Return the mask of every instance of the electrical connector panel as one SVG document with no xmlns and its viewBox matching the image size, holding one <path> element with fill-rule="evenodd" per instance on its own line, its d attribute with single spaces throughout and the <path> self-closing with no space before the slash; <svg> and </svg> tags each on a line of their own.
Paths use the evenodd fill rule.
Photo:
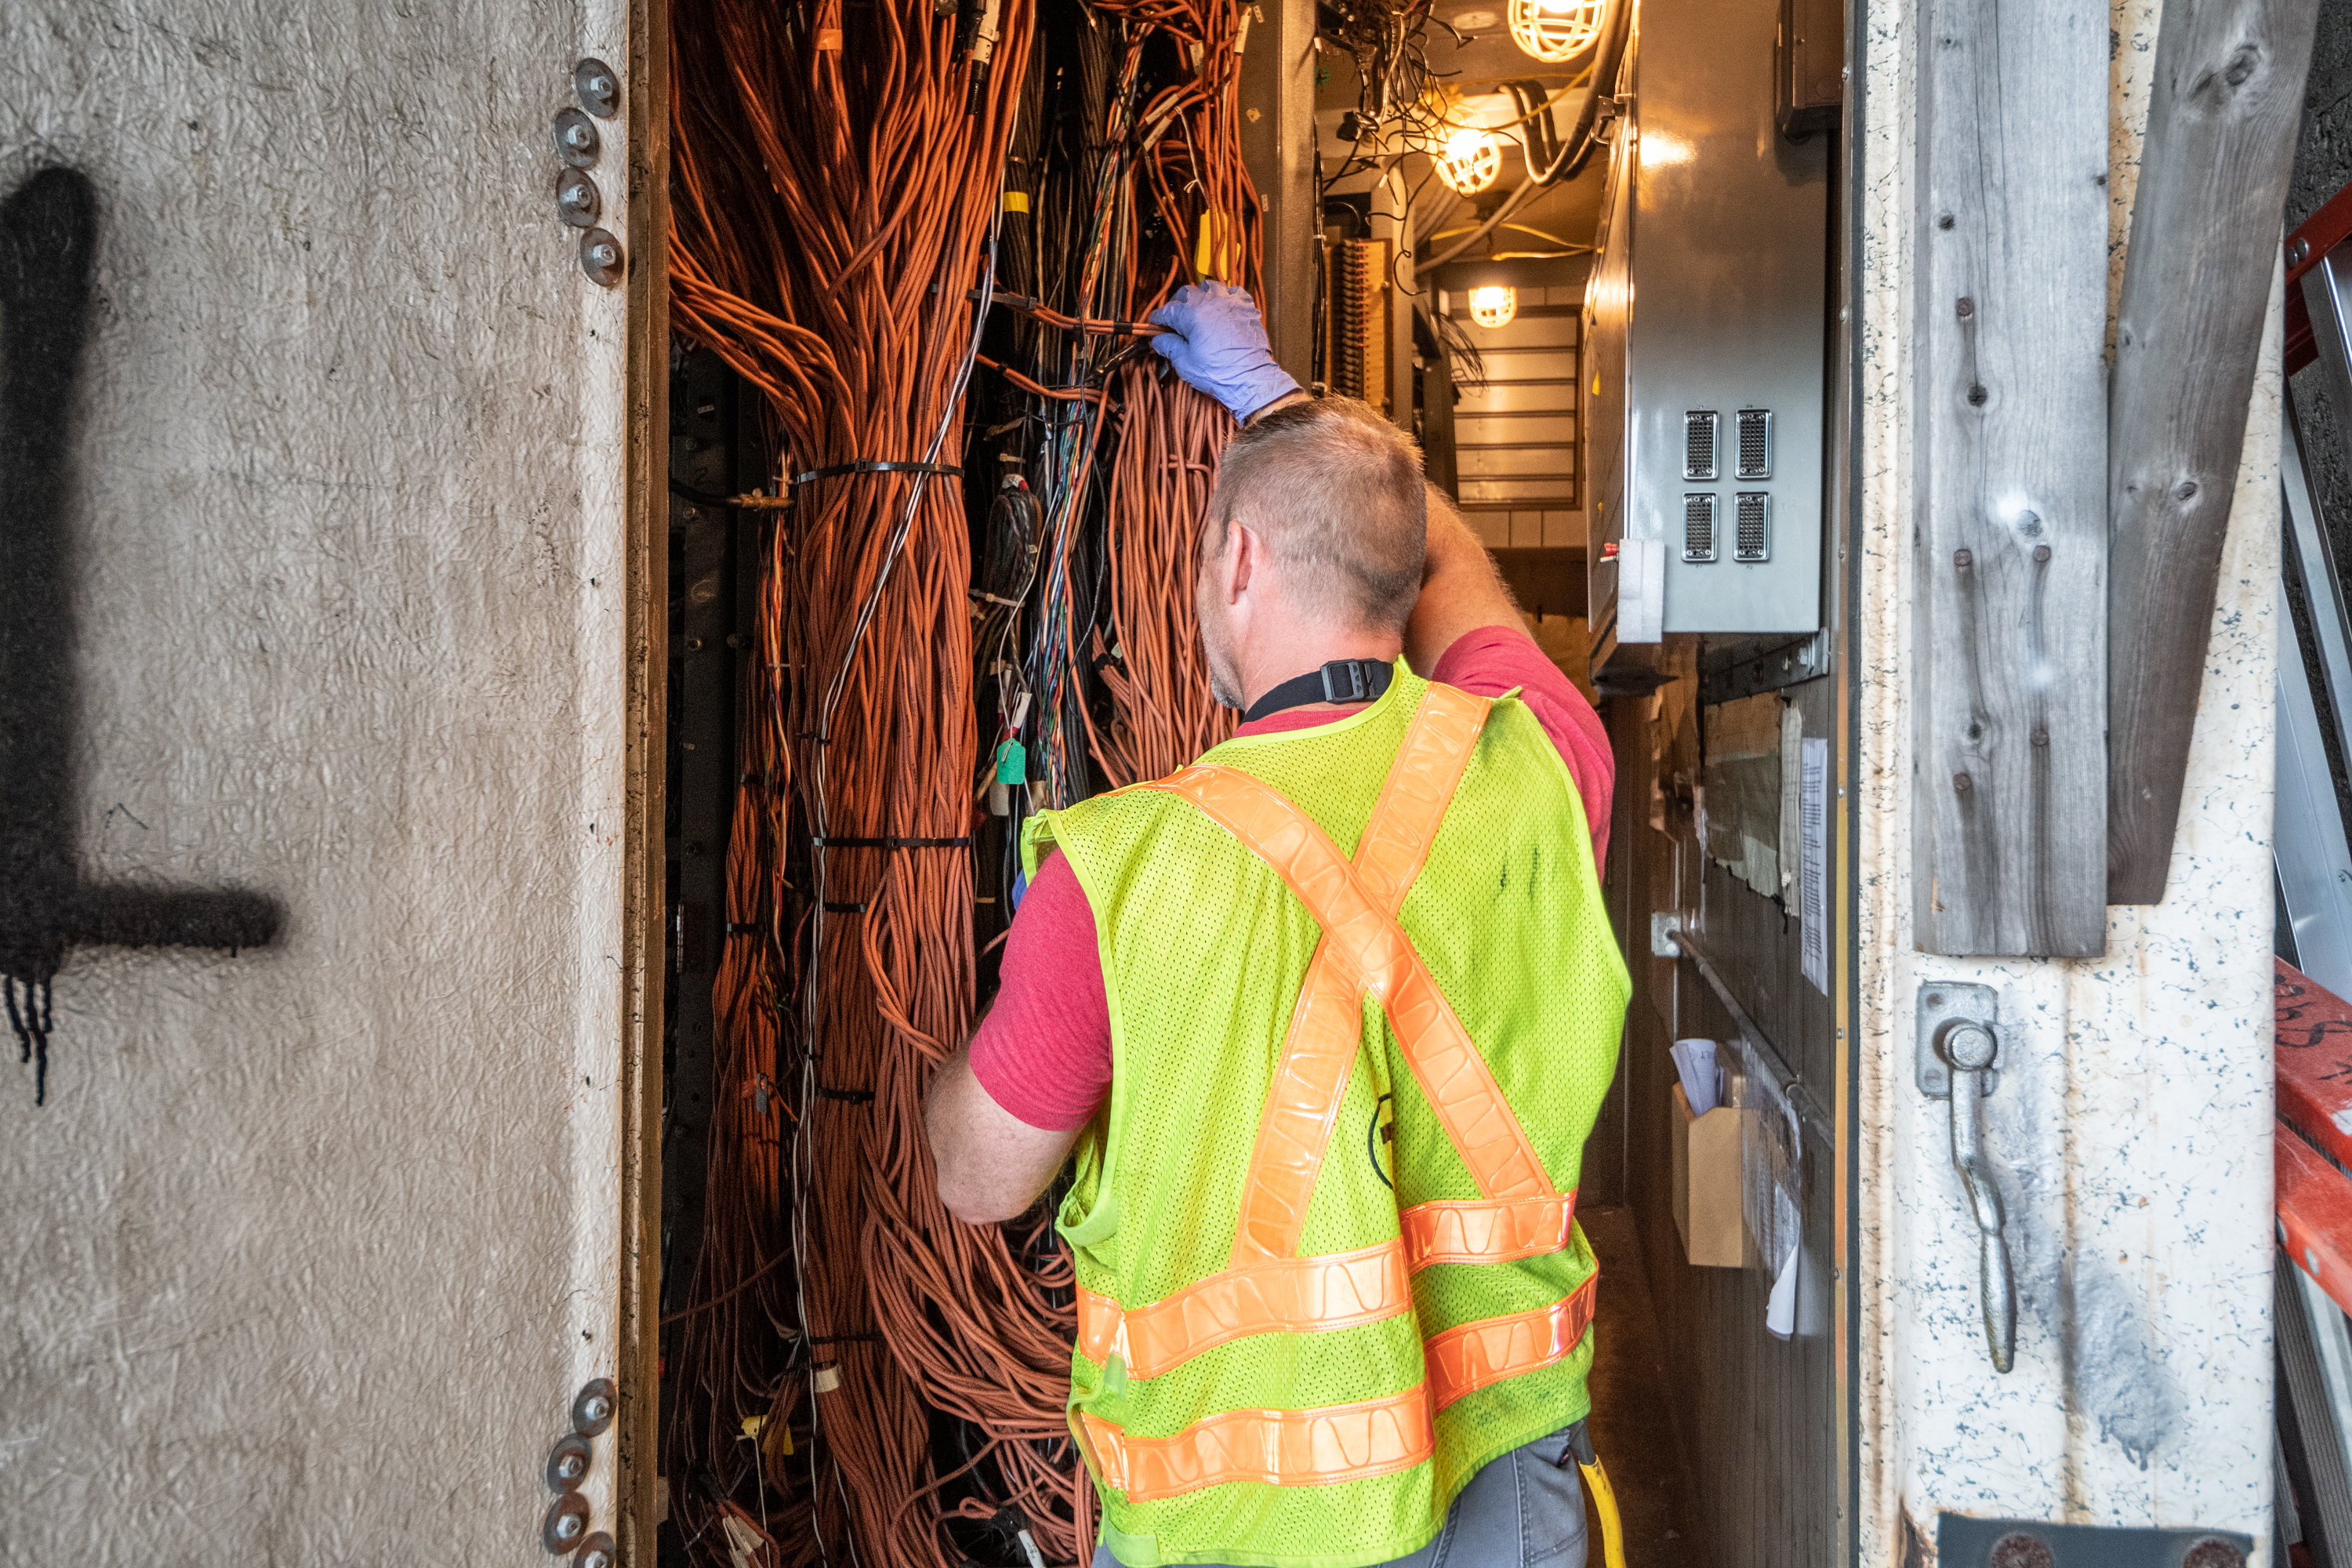
<svg viewBox="0 0 2352 1568">
<path fill-rule="evenodd" d="M 1617 580 L 1624 541 L 1658 541 L 1664 552 L 1663 633 L 1807 633 L 1820 626 L 1830 137 L 1791 142 L 1775 126 L 1774 57 L 1780 0 L 1636 0 L 1598 260 L 1587 293 L 1591 562 L 1596 679 L 1615 661 L 1641 665 L 1644 656 L 1618 659 Z M 1660 623 L 1647 615 L 1625 622 L 1631 635 Z"/>
<path fill-rule="evenodd" d="M 1325 360 L 1327 384 L 1332 394 L 1366 400 L 1387 414 L 1390 384 L 1389 348 L 1390 341 L 1389 247 L 1387 241 L 1332 238 L 1325 249 L 1325 289 L 1328 303 Z"/>
</svg>

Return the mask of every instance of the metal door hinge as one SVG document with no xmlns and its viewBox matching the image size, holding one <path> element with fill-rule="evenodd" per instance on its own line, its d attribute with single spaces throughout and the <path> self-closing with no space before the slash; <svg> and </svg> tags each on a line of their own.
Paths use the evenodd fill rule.
<svg viewBox="0 0 2352 1568">
<path fill-rule="evenodd" d="M 2246 1568 L 2253 1542 L 2250 1536 L 2220 1530 L 2063 1525 L 2020 1520 L 1987 1519 L 1944 1511 L 1937 1518 L 1937 1568 Z"/>
</svg>

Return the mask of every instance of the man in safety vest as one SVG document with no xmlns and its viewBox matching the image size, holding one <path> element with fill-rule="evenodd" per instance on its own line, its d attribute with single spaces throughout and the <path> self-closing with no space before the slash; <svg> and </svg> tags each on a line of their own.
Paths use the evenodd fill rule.
<svg viewBox="0 0 2352 1568">
<path fill-rule="evenodd" d="M 1598 717 L 1528 637 L 1483 546 L 1423 480 L 1412 444 L 1360 402 L 1307 398 L 1275 363 L 1249 297 L 1213 283 L 1179 291 L 1153 346 L 1248 426 L 1226 450 L 1204 522 L 1195 597 L 1215 696 L 1245 714 L 1235 736 L 1174 774 L 1031 818 L 1022 845 L 1027 881 L 991 1014 L 931 1088 L 927 1118 L 946 1205 L 974 1224 L 1024 1213 L 1078 1148 L 1059 1221 L 1079 1282 L 1069 1418 L 1104 1504 L 1096 1567 L 1219 1563 L 1347 1568 L 1386 1563 L 1581 1568 L 1586 1537 L 1580 1486 L 1596 1264 L 1572 1214 L 1581 1151 L 1612 1074 L 1629 986 L 1598 887 L 1613 770 Z"/>
</svg>

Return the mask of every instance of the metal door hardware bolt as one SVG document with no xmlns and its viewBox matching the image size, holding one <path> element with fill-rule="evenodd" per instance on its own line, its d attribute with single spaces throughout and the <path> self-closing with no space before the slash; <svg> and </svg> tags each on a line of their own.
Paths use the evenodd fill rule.
<svg viewBox="0 0 2352 1568">
<path fill-rule="evenodd" d="M 567 167 L 583 169 L 594 166 L 601 150 L 601 137 L 593 121 L 581 109 L 563 110 L 554 117 L 551 132 L 555 149 Z"/>
<path fill-rule="evenodd" d="M 590 57 L 580 60 L 573 73 L 573 85 L 582 105 L 589 113 L 600 119 L 613 119 L 619 110 L 619 85 L 616 73 L 602 60 Z"/>
<path fill-rule="evenodd" d="M 562 1494 L 551 1506 L 543 1521 L 541 1537 L 543 1548 L 551 1554 L 562 1555 L 572 1554 L 589 1536 L 590 1504 L 583 1495 L 575 1491 Z"/>
<path fill-rule="evenodd" d="M 590 1536 L 580 1547 L 572 1561 L 572 1568 L 613 1568 L 618 1560 L 616 1543 L 609 1534 L 600 1531 Z"/>
<path fill-rule="evenodd" d="M 588 229 L 581 237 L 580 258 L 583 272 L 599 285 L 607 288 L 616 287 L 623 278 L 624 259 L 621 243 L 608 231 L 600 227 Z"/>
<path fill-rule="evenodd" d="M 612 1426 L 616 1410 L 617 1398 L 615 1385 L 610 1378 L 599 1378 L 586 1384 L 576 1396 L 572 1410 L 573 1431 L 585 1438 L 599 1436 Z"/>
<path fill-rule="evenodd" d="M 1675 939 L 1684 924 L 1681 911 L 1654 911 L 1652 915 L 1651 936 L 1651 952 L 1653 956 L 1665 958 L 1680 957 L 1681 951 Z"/>
<path fill-rule="evenodd" d="M 593 1463 L 593 1448 L 587 1438 L 574 1432 L 559 1440 L 549 1456 L 545 1468 L 545 1479 L 551 1492 L 565 1493 L 577 1489 L 588 1474 Z"/>
<path fill-rule="evenodd" d="M 565 224 L 576 227 L 593 226 L 601 213 L 601 199 L 593 181 L 582 170 L 567 168 L 560 174 L 556 187 L 556 204 L 559 216 Z"/>
<path fill-rule="evenodd" d="M 1948 1101 L 1952 1163 L 1965 1188 L 1979 1231 L 1980 1298 L 1990 1354 L 1997 1372 L 2007 1373 L 2013 1363 L 2017 1295 L 2005 1237 L 2005 1212 L 1994 1169 L 1982 1145 L 1979 1100 L 1992 1089 L 1999 1047 L 1997 1036 L 1998 996 L 1990 986 L 1939 982 L 1923 984 L 1918 1002 L 1918 1080 L 1924 1094 Z"/>
</svg>

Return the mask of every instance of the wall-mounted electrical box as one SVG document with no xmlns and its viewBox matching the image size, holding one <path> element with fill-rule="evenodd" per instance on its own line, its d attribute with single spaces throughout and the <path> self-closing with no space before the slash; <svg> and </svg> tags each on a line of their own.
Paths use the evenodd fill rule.
<svg viewBox="0 0 2352 1568">
<path fill-rule="evenodd" d="M 1641 648 L 1675 633 L 1809 633 L 1820 627 L 1830 137 L 1791 142 L 1777 125 L 1776 47 L 1781 29 L 1781 0 L 1637 0 L 1620 94 L 1599 259 L 1587 295 L 1589 525 L 1595 681 L 1638 688 L 1654 667 Z"/>
</svg>

